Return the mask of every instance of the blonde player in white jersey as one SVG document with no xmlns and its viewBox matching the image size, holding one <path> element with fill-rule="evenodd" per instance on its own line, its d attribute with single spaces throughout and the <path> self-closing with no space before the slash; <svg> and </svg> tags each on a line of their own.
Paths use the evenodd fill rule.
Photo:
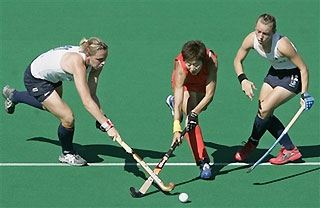
<svg viewBox="0 0 320 208">
<path fill-rule="evenodd" d="M 74 166 L 82 166 L 87 164 L 86 160 L 76 153 L 72 146 L 74 131 L 74 125 L 75 119 L 71 109 L 62 99 L 62 81 L 74 81 L 76 88 L 85 108 L 96 120 L 96 127 L 107 133 L 113 139 L 121 139 L 117 130 L 106 116 L 101 108 L 96 92 L 99 76 L 105 64 L 108 53 L 108 46 L 99 38 L 93 37 L 88 40 L 84 38 L 80 41 L 80 46 L 65 46 L 53 49 L 42 54 L 32 61 L 25 71 L 24 81 L 27 91 L 18 91 L 7 84 L 3 89 L 3 95 L 5 99 L 5 110 L 10 114 L 14 114 L 15 106 L 19 103 L 24 103 L 42 110 L 47 110 L 57 117 L 61 122 L 58 128 L 58 136 L 62 149 L 62 153 L 59 157 L 60 162 L 67 163 Z"/>
<path fill-rule="evenodd" d="M 234 67 L 243 91 L 252 101 L 256 88 L 253 82 L 249 81 L 244 73 L 243 66 L 243 62 L 251 49 L 255 49 L 262 57 L 270 61 L 271 66 L 262 86 L 259 98 L 259 106 L 258 113 L 255 118 L 252 132 L 245 146 L 238 151 L 235 155 L 235 159 L 238 161 L 246 160 L 252 152 L 257 146 L 264 133 L 268 130 L 275 138 L 279 137 L 284 129 L 284 126 L 274 114 L 275 109 L 289 100 L 299 93 L 305 102 L 305 110 L 310 109 L 315 99 L 308 94 L 308 68 L 294 46 L 288 38 L 276 33 L 276 20 L 271 14 L 263 14 L 258 17 L 256 24 L 255 31 L 247 35 L 238 51 L 234 61 Z M 302 156 L 297 147 L 292 142 L 287 133 L 280 142 L 281 148 L 278 157 L 270 159 L 270 163 L 279 165 L 294 161 L 299 160 Z"/>
</svg>

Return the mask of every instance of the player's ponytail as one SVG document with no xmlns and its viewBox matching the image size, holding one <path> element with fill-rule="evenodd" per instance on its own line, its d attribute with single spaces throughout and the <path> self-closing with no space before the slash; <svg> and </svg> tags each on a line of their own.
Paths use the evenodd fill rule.
<svg viewBox="0 0 320 208">
<path fill-rule="evenodd" d="M 100 50 L 108 50 L 108 46 L 100 39 L 96 37 L 91 37 L 89 40 L 85 38 L 82 38 L 79 44 L 80 48 L 80 51 L 89 55 L 90 56 L 96 54 L 97 51 Z"/>
</svg>

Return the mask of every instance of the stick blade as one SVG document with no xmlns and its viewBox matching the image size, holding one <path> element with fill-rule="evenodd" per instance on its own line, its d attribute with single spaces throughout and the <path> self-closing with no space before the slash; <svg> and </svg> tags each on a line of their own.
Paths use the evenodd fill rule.
<svg viewBox="0 0 320 208">
<path fill-rule="evenodd" d="M 159 188 L 163 189 L 161 190 L 167 192 L 168 192 L 172 191 L 175 187 L 175 184 L 171 182 L 167 185 L 165 185 Z"/>
<path fill-rule="evenodd" d="M 144 196 L 144 194 L 139 191 L 137 193 L 134 187 L 130 187 L 130 193 L 133 198 L 140 198 Z"/>
</svg>

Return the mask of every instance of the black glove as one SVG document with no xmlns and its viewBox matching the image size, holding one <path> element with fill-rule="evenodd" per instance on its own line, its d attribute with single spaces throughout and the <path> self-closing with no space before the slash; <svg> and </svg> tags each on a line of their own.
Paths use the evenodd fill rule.
<svg viewBox="0 0 320 208">
<path fill-rule="evenodd" d="M 188 115 L 187 120 L 187 131 L 190 131 L 196 127 L 197 124 L 198 126 L 198 114 L 194 112 L 190 112 Z"/>
<path fill-rule="evenodd" d="M 101 128 L 101 124 L 96 120 L 96 128 L 102 131 L 103 132 L 105 132 L 105 129 L 103 128 Z"/>
</svg>

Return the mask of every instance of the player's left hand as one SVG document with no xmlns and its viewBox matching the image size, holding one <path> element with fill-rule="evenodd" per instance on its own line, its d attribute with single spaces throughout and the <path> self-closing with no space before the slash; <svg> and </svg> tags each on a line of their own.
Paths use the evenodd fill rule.
<svg viewBox="0 0 320 208">
<path fill-rule="evenodd" d="M 180 144 L 181 146 L 182 142 L 181 132 L 178 131 L 174 133 L 173 138 L 171 145 L 172 147 L 174 143 L 177 142 L 179 146 Z"/>
<path fill-rule="evenodd" d="M 191 111 L 188 115 L 187 118 L 187 131 L 190 131 L 196 127 L 197 124 L 198 126 L 198 114 L 194 112 Z"/>
<path fill-rule="evenodd" d="M 315 100 L 313 96 L 312 98 L 309 94 L 310 93 L 302 93 L 301 96 L 302 100 L 303 99 L 305 106 L 305 110 L 309 110 L 312 106 Z"/>
</svg>

